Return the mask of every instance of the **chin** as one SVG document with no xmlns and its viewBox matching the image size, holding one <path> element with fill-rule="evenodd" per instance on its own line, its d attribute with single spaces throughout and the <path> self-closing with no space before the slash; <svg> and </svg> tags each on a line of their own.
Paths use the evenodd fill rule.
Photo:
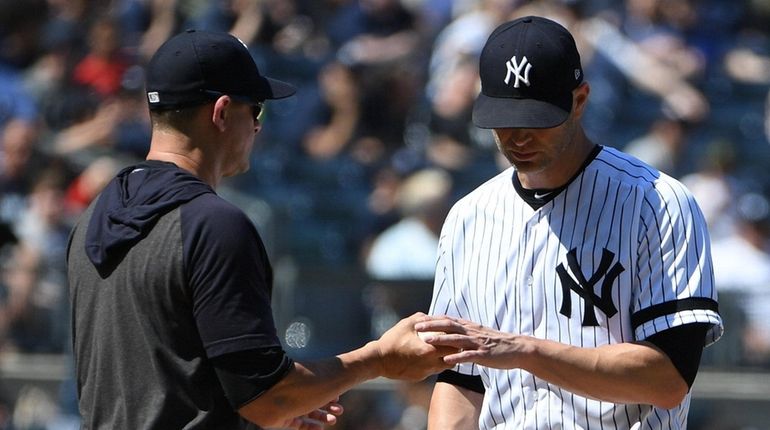
<svg viewBox="0 0 770 430">
<path fill-rule="evenodd" d="M 233 172 L 230 176 L 235 176 L 248 172 L 250 168 L 248 167 L 250 166 L 247 166 Z"/>
<path fill-rule="evenodd" d="M 223 174 L 223 177 L 231 177 L 247 172 L 250 168 L 251 167 L 247 164 L 236 169 L 234 169 Z"/>
<path fill-rule="evenodd" d="M 509 162 L 520 172 L 532 172 L 537 170 L 537 164 L 527 161 L 523 161 L 511 158 L 509 158 Z"/>
</svg>

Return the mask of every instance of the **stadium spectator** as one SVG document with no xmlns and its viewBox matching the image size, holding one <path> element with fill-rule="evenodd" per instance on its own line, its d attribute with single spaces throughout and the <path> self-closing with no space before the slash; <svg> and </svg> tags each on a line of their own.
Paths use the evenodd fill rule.
<svg viewBox="0 0 770 430">
<path fill-rule="evenodd" d="M 451 177 L 444 171 L 437 169 L 425 169 L 414 173 L 405 179 L 398 190 L 396 200 L 402 218 L 377 236 L 374 240 L 366 258 L 367 271 L 374 279 L 389 280 L 420 279 L 429 280 L 434 277 L 436 253 L 440 228 L 449 206 L 449 199 L 452 187 Z"/>
<path fill-rule="evenodd" d="M 91 26 L 88 38 L 89 52 L 75 66 L 73 73 L 73 82 L 85 86 L 104 97 L 114 96 L 121 88 L 124 73 L 129 68 L 129 63 L 121 49 L 120 39 L 121 29 L 117 21 L 111 19 L 103 18 L 98 20 Z"/>
<path fill-rule="evenodd" d="M 741 339 L 742 351 L 734 351 L 735 362 L 756 366 L 770 367 L 770 325 L 766 316 L 770 305 L 770 201 L 761 193 L 749 192 L 742 195 L 736 200 L 737 224 L 734 234 L 713 242 L 714 275 L 717 288 L 737 302 L 738 308 L 745 316 L 745 323 L 736 325 L 737 334 Z"/>
<path fill-rule="evenodd" d="M 677 176 L 681 169 L 681 158 L 686 149 L 687 139 L 687 128 L 685 123 L 664 117 L 655 120 L 645 134 L 634 139 L 627 144 L 625 148 L 626 152 L 642 160 L 661 171 L 672 176 Z"/>
</svg>

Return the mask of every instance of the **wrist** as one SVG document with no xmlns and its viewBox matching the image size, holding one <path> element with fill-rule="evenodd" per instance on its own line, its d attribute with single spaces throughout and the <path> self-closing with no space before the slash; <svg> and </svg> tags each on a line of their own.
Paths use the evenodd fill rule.
<svg viewBox="0 0 770 430">
<path fill-rule="evenodd" d="M 517 351 L 516 355 L 519 361 L 518 366 L 527 371 L 532 372 L 535 366 L 539 363 L 542 358 L 540 348 L 539 339 L 530 336 L 520 335 L 516 337 L 515 343 L 517 346 Z"/>
<path fill-rule="evenodd" d="M 351 351 L 341 354 L 336 357 L 340 362 L 346 373 L 352 377 L 355 385 L 381 376 L 383 372 L 383 362 L 379 348 L 379 346 L 374 340 L 361 347 Z"/>
<path fill-rule="evenodd" d="M 362 349 L 365 357 L 365 367 L 368 372 L 369 379 L 371 379 L 384 376 L 385 372 L 385 364 L 380 342 L 377 340 L 373 340 L 364 345 Z"/>
</svg>

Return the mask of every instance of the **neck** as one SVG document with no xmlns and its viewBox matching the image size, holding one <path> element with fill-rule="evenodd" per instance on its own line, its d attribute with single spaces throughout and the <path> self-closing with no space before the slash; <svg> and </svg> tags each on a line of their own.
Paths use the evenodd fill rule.
<svg viewBox="0 0 770 430">
<path fill-rule="evenodd" d="M 191 138 L 179 133 L 164 131 L 153 131 L 151 147 L 146 157 L 147 160 L 154 160 L 170 162 L 187 171 L 194 175 L 213 188 L 216 188 L 223 176 L 220 170 L 216 167 L 216 163 L 207 160 L 212 160 L 206 153 L 204 147 L 195 144 Z"/>
</svg>

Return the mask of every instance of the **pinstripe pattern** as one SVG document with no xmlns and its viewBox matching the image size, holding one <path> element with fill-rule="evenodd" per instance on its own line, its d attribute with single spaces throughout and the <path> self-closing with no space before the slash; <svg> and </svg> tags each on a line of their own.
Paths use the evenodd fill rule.
<svg viewBox="0 0 770 430">
<path fill-rule="evenodd" d="M 431 314 L 446 314 L 468 319 L 499 330 L 530 335 L 583 347 L 641 340 L 670 327 L 695 322 L 713 323 L 706 342 L 713 343 L 722 333 L 721 319 L 715 310 L 703 305 L 716 299 L 705 220 L 690 194 L 679 182 L 614 149 L 606 147 L 566 189 L 539 210 L 534 210 L 517 195 L 512 183 L 513 168 L 504 171 L 457 202 L 448 215 L 441 233 Z M 646 405 L 623 405 L 591 400 L 575 395 L 521 370 L 497 370 L 464 363 L 455 369 L 464 374 L 480 375 L 486 389 L 480 420 L 481 429 L 685 429 L 690 395 L 677 409 L 665 410 Z M 568 288 L 570 306 L 564 310 L 565 287 L 556 269 L 560 264 L 571 279 L 583 278 L 593 284 L 594 306 L 586 306 L 584 297 Z M 599 300 L 606 272 L 598 270 L 603 258 L 607 268 L 618 263 L 623 267 L 607 294 L 613 304 L 600 309 Z M 590 321 L 594 311 L 596 325 L 584 325 Z"/>
</svg>

